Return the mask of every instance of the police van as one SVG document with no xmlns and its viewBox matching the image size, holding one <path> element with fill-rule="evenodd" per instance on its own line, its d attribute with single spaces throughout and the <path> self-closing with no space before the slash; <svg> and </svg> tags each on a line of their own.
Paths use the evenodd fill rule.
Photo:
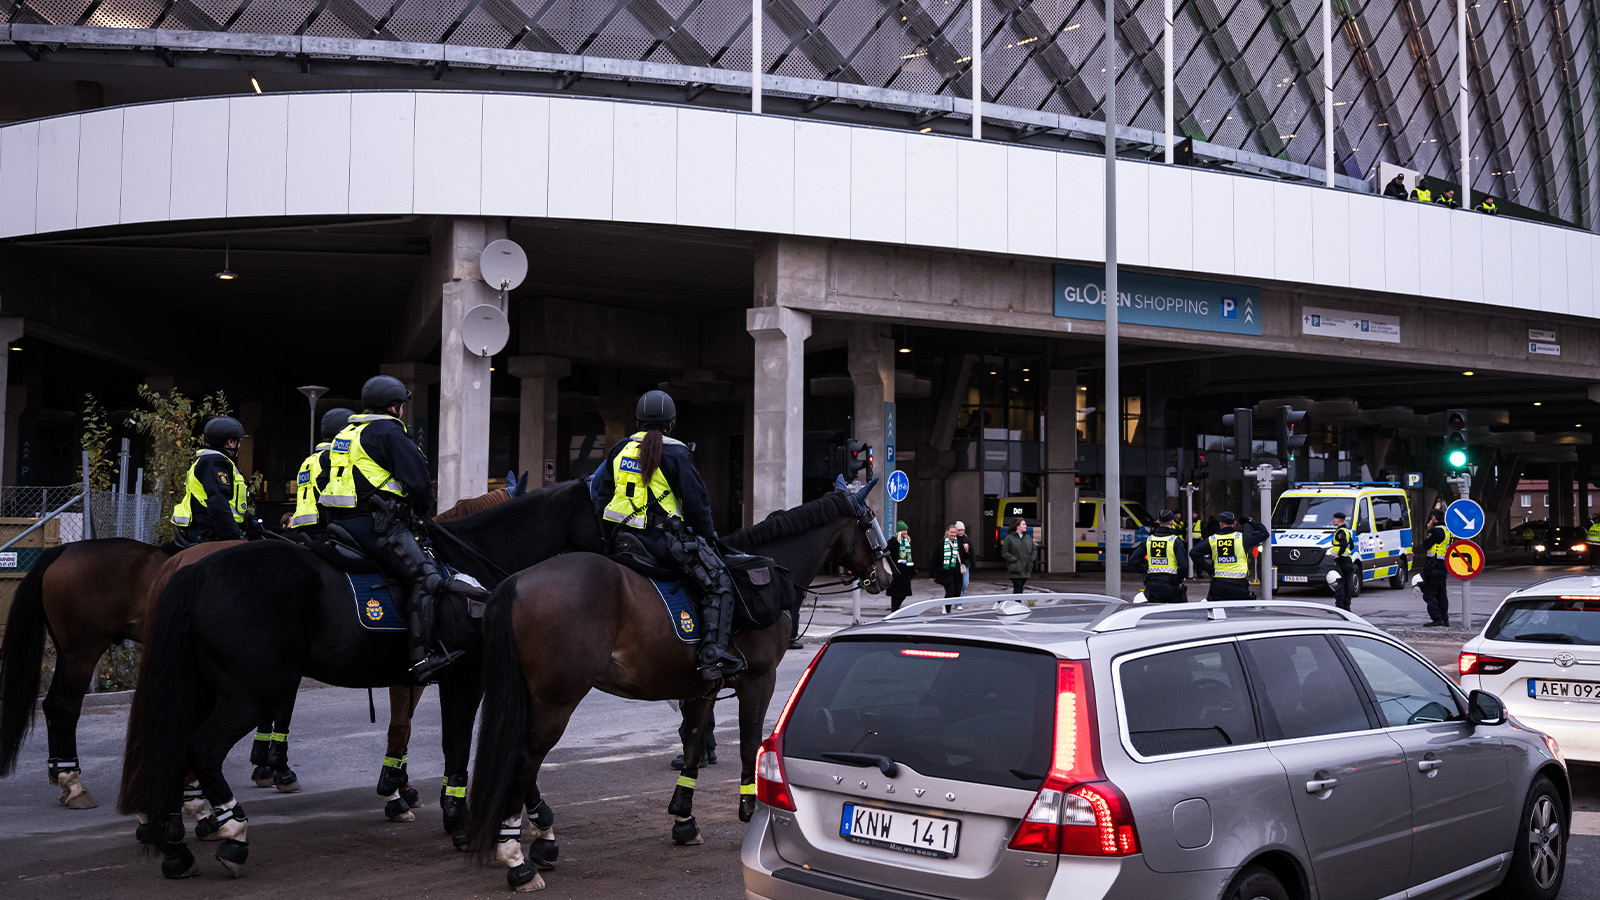
<svg viewBox="0 0 1600 900">
<path fill-rule="evenodd" d="M 1359 574 L 1351 594 L 1358 594 L 1363 581 L 1386 581 L 1390 588 L 1404 588 L 1413 553 L 1411 515 L 1406 491 L 1395 483 L 1300 483 L 1283 492 L 1274 505 L 1272 520 L 1275 586 L 1288 587 L 1299 585 L 1327 587 L 1327 573 L 1334 568 L 1331 548 L 1334 531 L 1333 514 L 1342 512 L 1355 540 L 1354 562 Z"/>
<path fill-rule="evenodd" d="M 1074 533 L 1076 561 L 1080 563 L 1106 563 L 1106 549 L 1105 497 L 1101 496 L 1079 496 Z M 1130 554 L 1138 543 L 1142 543 L 1156 524 L 1154 516 L 1138 501 L 1123 501 L 1118 533 L 1119 561 L 1126 565 Z"/>
</svg>

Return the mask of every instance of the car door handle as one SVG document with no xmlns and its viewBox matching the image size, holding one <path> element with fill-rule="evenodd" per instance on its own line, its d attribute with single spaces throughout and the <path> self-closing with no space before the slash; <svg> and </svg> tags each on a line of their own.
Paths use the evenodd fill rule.
<svg viewBox="0 0 1600 900">
<path fill-rule="evenodd" d="M 1422 759 L 1417 762 L 1417 767 L 1420 772 L 1430 772 L 1440 768 L 1443 764 L 1443 760 L 1437 759 Z"/>
<path fill-rule="evenodd" d="M 1330 790 L 1338 785 L 1339 782 L 1337 778 L 1326 778 L 1320 779 L 1307 780 L 1305 787 L 1308 794 L 1318 794 Z"/>
</svg>

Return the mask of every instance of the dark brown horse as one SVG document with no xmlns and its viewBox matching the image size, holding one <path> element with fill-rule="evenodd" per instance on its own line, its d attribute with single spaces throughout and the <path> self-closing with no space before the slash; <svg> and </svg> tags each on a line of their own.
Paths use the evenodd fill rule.
<svg viewBox="0 0 1600 900">
<path fill-rule="evenodd" d="M 543 888 L 543 879 L 524 858 L 520 838 L 523 809 L 530 814 L 535 842 L 530 855 L 543 867 L 555 859 L 552 810 L 540 797 L 536 776 L 547 754 L 556 745 L 579 702 L 592 688 L 633 700 L 684 700 L 684 765 L 668 810 L 674 818 L 673 839 L 683 845 L 702 841 L 692 813 L 693 791 L 714 699 L 697 670 L 694 644 L 680 642 L 656 589 L 648 579 L 598 554 L 578 553 L 559 556 L 513 576 L 494 592 L 484 622 L 485 714 L 479 735 L 469 810 L 469 847 L 481 855 L 493 848 L 495 857 L 509 867 L 508 884 L 521 892 Z M 726 538 L 736 550 L 773 558 L 800 588 L 809 585 L 825 564 L 840 565 L 875 592 L 894 577 L 882 532 L 865 499 L 875 481 L 855 493 L 842 488 Z M 779 663 L 788 645 L 790 625 L 786 614 L 772 626 L 736 634 L 731 646 L 747 660 L 748 670 L 724 684 L 738 696 L 742 768 L 740 815 L 746 822 L 754 809 L 755 762 Z"/>
</svg>

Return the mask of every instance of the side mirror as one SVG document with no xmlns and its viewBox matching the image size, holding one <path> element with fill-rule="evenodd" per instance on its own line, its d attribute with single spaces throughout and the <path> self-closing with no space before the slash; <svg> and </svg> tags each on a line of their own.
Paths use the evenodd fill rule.
<svg viewBox="0 0 1600 900">
<path fill-rule="evenodd" d="M 1503 703 L 1496 695 L 1482 690 L 1474 690 L 1469 694 L 1467 720 L 1472 726 L 1505 724 L 1506 719 L 1506 711 Z"/>
</svg>

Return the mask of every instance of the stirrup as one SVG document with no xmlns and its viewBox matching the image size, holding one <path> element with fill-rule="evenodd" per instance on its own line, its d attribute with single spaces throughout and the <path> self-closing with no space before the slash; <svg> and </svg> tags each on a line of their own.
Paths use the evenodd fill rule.
<svg viewBox="0 0 1600 900">
<path fill-rule="evenodd" d="M 702 659 L 699 669 L 701 677 L 707 681 L 717 681 L 736 676 L 743 673 L 747 667 L 746 661 L 740 656 L 734 654 L 725 649 L 718 648 L 718 652 L 709 659 Z"/>
<path fill-rule="evenodd" d="M 439 654 L 432 654 L 412 664 L 408 669 L 408 673 L 418 685 L 424 685 L 430 683 L 437 678 L 440 672 L 448 667 L 464 655 L 464 651 L 454 650 Z"/>
</svg>

